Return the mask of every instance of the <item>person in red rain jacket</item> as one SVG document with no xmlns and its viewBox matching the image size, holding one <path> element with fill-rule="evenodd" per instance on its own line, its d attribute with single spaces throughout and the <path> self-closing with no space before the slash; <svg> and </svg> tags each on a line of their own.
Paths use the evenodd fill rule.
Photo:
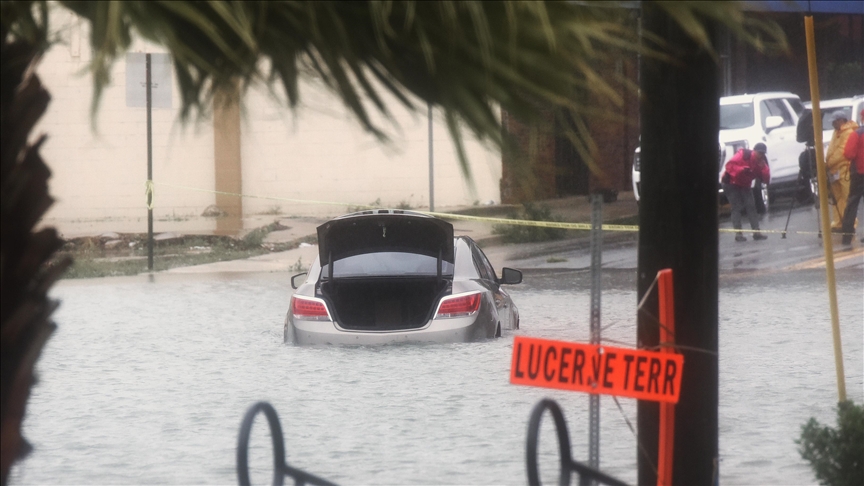
<svg viewBox="0 0 864 486">
<path fill-rule="evenodd" d="M 855 229 L 855 225 L 859 203 L 864 195 L 864 109 L 859 114 L 860 126 L 856 131 L 852 132 L 847 140 L 843 153 L 844 157 L 850 160 L 850 188 L 842 224 L 842 244 L 847 245 L 851 244 Z M 860 241 L 864 244 L 864 238 Z"/>
<path fill-rule="evenodd" d="M 726 162 L 722 179 L 722 186 L 725 194 L 731 205 L 731 216 L 733 227 L 738 230 L 734 239 L 738 242 L 747 241 L 741 231 L 741 214 L 742 210 L 746 211 L 753 233 L 753 240 L 763 240 L 768 237 L 759 232 L 759 218 L 756 212 L 755 203 L 751 187 L 754 179 L 760 179 L 762 183 L 768 183 L 770 179 L 770 170 L 766 158 L 767 146 L 763 143 L 757 143 L 752 150 L 740 149 Z"/>
</svg>

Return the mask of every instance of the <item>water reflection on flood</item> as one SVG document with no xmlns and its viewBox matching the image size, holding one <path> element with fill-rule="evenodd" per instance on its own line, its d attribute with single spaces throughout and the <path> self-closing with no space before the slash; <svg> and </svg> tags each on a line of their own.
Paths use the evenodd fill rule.
<svg viewBox="0 0 864 486">
<path fill-rule="evenodd" d="M 38 363 L 40 381 L 31 398 L 25 430 L 36 451 L 14 471 L 12 482 L 19 484 L 235 483 L 235 449 L 240 421 L 247 407 L 257 400 L 270 400 L 282 418 L 289 463 L 341 484 L 525 484 L 524 445 L 530 408 L 543 397 L 554 397 L 565 410 L 576 459 L 587 459 L 588 395 L 508 385 L 512 337 L 472 344 L 301 348 L 282 344 L 282 322 L 290 293 L 289 274 L 179 276 L 159 274 L 151 283 L 144 277 L 62 282 L 52 294 L 63 302 L 55 317 L 59 327 Z M 720 415 L 721 481 L 726 484 L 784 484 L 815 481 L 793 443 L 809 416 L 833 425 L 836 383 L 824 271 L 721 277 L 720 310 Z M 522 335 L 580 341 L 588 340 L 590 277 L 589 272 L 527 272 L 524 284 L 510 288 L 522 316 Z M 862 339 L 864 285 L 858 270 L 837 273 L 848 395 L 859 404 L 864 394 Z M 636 441 L 613 399 L 602 398 L 601 469 L 628 482 L 636 483 Z M 603 277 L 602 320 L 605 338 L 632 343 L 635 338 L 635 271 L 609 271 Z M 253 481 L 269 483 L 269 443 L 262 420 L 253 431 Z M 547 420 L 541 433 L 544 481 L 555 481 L 555 437 Z M 621 399 L 623 411 L 635 426 L 635 401 Z"/>
</svg>

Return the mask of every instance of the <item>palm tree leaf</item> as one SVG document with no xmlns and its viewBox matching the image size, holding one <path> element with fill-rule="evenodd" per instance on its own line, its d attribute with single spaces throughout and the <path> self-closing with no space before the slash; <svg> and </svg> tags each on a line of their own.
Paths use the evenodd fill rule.
<svg viewBox="0 0 864 486">
<path fill-rule="evenodd" d="M 494 114 L 500 107 L 531 124 L 545 108 L 556 107 L 584 114 L 593 109 L 587 99 L 621 104 L 621 88 L 635 90 L 634 84 L 601 76 L 597 66 L 611 51 L 639 53 L 671 60 L 674 46 L 662 45 L 650 31 L 641 43 L 637 31 L 625 22 L 626 11 L 607 1 L 602 8 L 590 2 L 499 2 L 344 1 L 232 2 L 213 0 L 205 2 L 59 2 L 92 22 L 91 42 L 98 53 L 93 64 L 96 103 L 107 80 L 109 66 L 130 46 L 132 28 L 148 40 L 162 44 L 172 53 L 181 93 L 182 115 L 207 112 L 214 91 L 232 89 L 237 78 L 244 89 L 252 83 L 280 83 L 290 106 L 295 106 L 301 97 L 298 80 L 311 74 L 298 66 L 307 65 L 348 108 L 363 127 L 384 141 L 380 120 L 394 120 L 378 85 L 412 111 L 426 108 L 410 100 L 414 97 L 441 107 L 449 127 L 466 126 L 480 139 L 502 146 L 501 121 Z M 704 23 L 717 22 L 730 28 L 736 35 L 761 49 L 776 49 L 786 44 L 778 26 L 745 18 L 737 2 L 662 2 L 657 2 L 703 49 L 713 49 Z M 589 134 L 574 122 L 572 136 L 581 139 Z M 576 101 L 575 92 L 591 92 L 593 96 Z M 587 138 L 581 146 L 590 153 Z"/>
</svg>

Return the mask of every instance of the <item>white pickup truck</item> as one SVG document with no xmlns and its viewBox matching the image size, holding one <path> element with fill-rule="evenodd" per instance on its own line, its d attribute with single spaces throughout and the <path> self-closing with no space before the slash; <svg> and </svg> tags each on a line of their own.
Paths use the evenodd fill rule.
<svg viewBox="0 0 864 486">
<path fill-rule="evenodd" d="M 797 95 L 789 92 L 765 92 L 724 97 L 720 98 L 720 129 L 718 139 L 720 147 L 718 174 L 726 160 L 740 148 L 751 148 L 758 142 L 766 143 L 768 161 L 771 172 L 771 179 L 767 187 L 756 193 L 763 196 L 765 207 L 780 192 L 792 191 L 797 188 L 799 168 L 798 160 L 800 154 L 804 149 L 804 144 L 796 140 L 796 128 L 798 120 L 805 108 Z M 640 147 L 634 153 L 632 175 L 634 195 L 637 201 L 640 197 L 641 169 L 641 158 Z"/>
</svg>

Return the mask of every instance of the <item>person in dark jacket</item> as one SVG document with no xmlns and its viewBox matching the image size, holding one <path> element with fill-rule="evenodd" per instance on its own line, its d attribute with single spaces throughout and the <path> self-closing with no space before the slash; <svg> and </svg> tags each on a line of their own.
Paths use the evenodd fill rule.
<svg viewBox="0 0 864 486">
<path fill-rule="evenodd" d="M 847 245 L 851 244 L 855 230 L 855 224 L 860 200 L 864 197 L 864 109 L 859 115 L 859 120 L 861 124 L 857 130 L 851 133 L 844 148 L 844 157 L 850 160 L 850 184 L 849 193 L 842 222 L 842 244 Z"/>
<path fill-rule="evenodd" d="M 721 181 L 724 192 L 731 205 L 731 217 L 733 226 L 737 231 L 735 238 L 737 242 L 747 241 L 742 232 L 741 211 L 746 211 L 753 234 L 753 240 L 763 240 L 768 237 L 759 232 L 759 220 L 751 187 L 754 180 L 757 179 L 766 184 L 770 181 L 770 170 L 766 158 L 767 146 L 763 143 L 757 143 L 752 150 L 740 148 L 726 163 Z"/>
</svg>

